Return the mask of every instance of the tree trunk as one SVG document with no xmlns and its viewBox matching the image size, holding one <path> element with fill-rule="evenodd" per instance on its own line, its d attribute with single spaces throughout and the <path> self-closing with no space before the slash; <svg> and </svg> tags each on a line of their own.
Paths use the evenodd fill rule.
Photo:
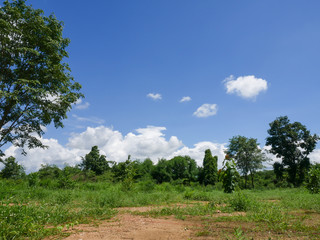
<svg viewBox="0 0 320 240">
<path fill-rule="evenodd" d="M 255 174 L 251 173 L 252 187 L 253 189 L 254 187 L 254 175 Z"/>
</svg>

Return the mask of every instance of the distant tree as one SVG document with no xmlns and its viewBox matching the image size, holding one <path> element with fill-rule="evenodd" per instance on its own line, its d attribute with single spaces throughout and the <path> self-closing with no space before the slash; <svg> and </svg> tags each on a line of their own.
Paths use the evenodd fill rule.
<svg viewBox="0 0 320 240">
<path fill-rule="evenodd" d="M 40 179 L 50 178 L 51 179 L 57 179 L 60 175 L 62 171 L 60 168 L 55 165 L 54 165 L 44 164 L 46 165 L 41 165 L 41 167 L 38 171 L 38 175 Z"/>
<path fill-rule="evenodd" d="M 192 159 L 188 156 L 177 156 L 169 160 L 169 165 L 171 169 L 170 171 L 172 174 L 172 178 L 173 180 L 182 179 L 186 180 L 189 182 L 194 181 L 196 180 L 198 171 L 196 163 L 194 159 Z"/>
<path fill-rule="evenodd" d="M 283 174 L 285 169 L 284 168 L 283 164 L 282 164 L 279 162 L 275 162 L 273 165 L 274 172 L 276 176 L 277 181 L 282 181 L 283 179 Z"/>
<path fill-rule="evenodd" d="M 288 173 L 288 181 L 295 186 L 299 186 L 303 181 L 305 179 L 305 175 L 310 165 L 310 161 L 308 155 L 316 148 L 316 142 L 320 139 L 316 134 L 312 135 L 308 129 L 303 125 L 299 122 L 295 122 L 291 123 L 287 116 L 281 116 L 269 124 L 270 128 L 268 131 L 269 137 L 267 137 L 266 145 L 271 147 L 270 152 L 274 154 L 279 158 L 282 158 L 282 164 L 286 169 Z"/>
<path fill-rule="evenodd" d="M 213 185 L 217 182 L 218 178 L 218 171 L 217 167 L 218 157 L 216 156 L 213 157 L 210 149 L 206 149 L 208 150 L 205 150 L 205 154 L 203 162 L 203 181 L 205 185 L 211 184 L 212 185 Z"/>
<path fill-rule="evenodd" d="M 153 170 L 154 166 L 153 161 L 149 158 L 148 158 L 143 161 L 143 162 L 139 164 L 137 173 L 140 178 L 142 177 L 143 178 L 151 178 L 151 174 Z"/>
<path fill-rule="evenodd" d="M 266 156 L 258 146 L 257 139 L 251 138 L 247 138 L 243 136 L 235 136 L 229 140 L 229 144 L 226 152 L 228 156 L 234 159 L 237 167 L 243 175 L 245 179 L 245 188 L 247 188 L 247 182 L 249 173 L 251 176 L 251 182 L 253 188 L 254 186 L 254 176 L 256 171 L 263 168 L 263 162 L 267 160 Z"/>
<path fill-rule="evenodd" d="M 11 156 L 5 159 L 4 160 L 0 159 L 0 162 L 4 164 L 4 168 L 1 170 L 0 175 L 1 176 L 4 178 L 11 179 L 19 179 L 25 176 L 25 172 L 23 166 L 22 166 L 17 163 L 15 158 Z"/>
<path fill-rule="evenodd" d="M 0 8 L 0 128 L 0 155 L 3 155 L 2 147 L 7 143 L 11 143 L 16 146 L 23 148 L 23 153 L 25 153 L 24 147 L 32 148 L 39 147 L 43 148 L 47 147 L 41 141 L 41 137 L 44 133 L 44 126 L 49 125 L 53 122 L 55 127 L 63 127 L 62 120 L 67 117 L 66 113 L 70 110 L 72 106 L 82 95 L 79 91 L 81 87 L 79 83 L 75 82 L 70 73 L 69 65 L 63 61 L 68 55 L 66 48 L 70 41 L 62 36 L 63 23 L 57 20 L 53 14 L 48 17 L 44 16 L 43 11 L 26 5 L 24 0 L 15 0 L 13 1 L 4 1 Z"/>
<path fill-rule="evenodd" d="M 110 168 L 106 159 L 106 156 L 104 155 L 100 155 L 99 151 L 98 146 L 93 146 L 90 152 L 83 157 L 82 158 L 82 162 L 80 165 L 80 167 L 84 170 L 90 170 L 94 172 L 98 175 L 100 175 Z"/>
<path fill-rule="evenodd" d="M 172 175 L 171 168 L 168 161 L 165 159 L 160 159 L 153 169 L 152 173 L 151 173 L 153 178 L 158 182 L 156 183 L 169 182 L 172 180 Z"/>
</svg>

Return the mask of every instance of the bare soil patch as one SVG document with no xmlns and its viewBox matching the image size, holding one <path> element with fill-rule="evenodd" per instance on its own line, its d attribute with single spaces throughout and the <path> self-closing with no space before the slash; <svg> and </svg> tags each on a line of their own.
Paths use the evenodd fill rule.
<svg viewBox="0 0 320 240">
<path fill-rule="evenodd" d="M 233 221 L 215 221 L 216 217 L 242 216 L 246 214 L 242 212 L 224 213 L 218 212 L 212 216 L 204 217 L 189 217 L 185 220 L 176 219 L 175 216 L 154 218 L 150 217 L 132 214 L 136 212 L 146 212 L 156 208 L 169 207 L 167 206 L 126 207 L 117 209 L 119 212 L 116 217 L 106 221 L 102 221 L 99 225 L 89 224 L 81 224 L 76 226 L 70 231 L 64 231 L 72 234 L 66 240 L 123 240 L 127 239 L 134 240 L 199 240 L 226 239 L 241 239 L 236 236 L 238 230 L 244 232 L 240 236 L 244 239 L 309 239 L 307 236 L 300 236 L 293 233 L 286 233 L 286 234 L 267 231 L 264 227 L 251 222 Z M 310 220 L 312 219 L 318 222 L 319 218 L 312 213 L 312 217 L 304 220 L 313 225 Z M 181 208 L 190 204 L 181 204 Z M 298 215 L 302 213 L 295 213 Z M 319 236 L 315 236 L 317 239 Z"/>
<path fill-rule="evenodd" d="M 98 240 L 96 239 L 111 240 L 130 239 L 134 240 L 143 239 L 148 240 L 183 239 L 189 239 L 194 234 L 190 229 L 194 226 L 194 222 L 175 219 L 173 217 L 165 218 L 149 218 L 142 216 L 132 215 L 128 213 L 122 213 L 110 221 L 102 222 L 99 226 L 85 225 L 80 225 L 73 228 L 78 232 L 66 238 L 69 240 L 83 240 L 87 239 Z"/>
</svg>

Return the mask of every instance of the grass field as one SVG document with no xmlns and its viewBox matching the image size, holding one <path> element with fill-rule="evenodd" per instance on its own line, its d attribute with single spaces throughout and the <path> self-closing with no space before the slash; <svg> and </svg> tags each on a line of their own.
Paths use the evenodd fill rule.
<svg viewBox="0 0 320 240">
<path fill-rule="evenodd" d="M 320 239 L 320 194 L 309 194 L 305 189 L 249 190 L 238 191 L 232 194 L 227 194 L 216 188 L 209 186 L 205 187 L 198 185 L 188 186 L 165 183 L 158 185 L 148 181 L 133 184 L 129 189 L 121 183 L 117 184 L 105 182 L 89 182 L 79 183 L 71 189 L 52 189 L 40 186 L 30 187 L 26 181 L 16 181 L 0 180 L 0 239 L 42 239 L 49 235 L 55 238 L 62 238 L 68 235 L 73 231 L 66 231 L 81 223 L 90 223 L 99 224 L 102 220 L 110 219 L 117 215 L 120 207 L 155 206 L 149 210 L 142 212 L 131 212 L 133 214 L 156 218 L 170 216 L 183 220 L 193 220 L 200 224 L 200 228 L 194 229 L 196 236 L 200 238 L 207 237 L 226 239 L 284 239 L 288 238 L 301 239 Z"/>
</svg>

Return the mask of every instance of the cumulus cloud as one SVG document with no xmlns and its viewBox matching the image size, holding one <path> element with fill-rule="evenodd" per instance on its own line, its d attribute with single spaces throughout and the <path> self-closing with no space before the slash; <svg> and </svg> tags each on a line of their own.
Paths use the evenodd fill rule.
<svg viewBox="0 0 320 240">
<path fill-rule="evenodd" d="M 42 143 L 50 148 L 46 149 L 41 149 L 39 148 L 26 150 L 27 154 L 26 156 L 21 155 L 21 149 L 13 146 L 9 147 L 5 152 L 6 157 L 13 156 L 16 158 L 19 163 L 23 165 L 28 173 L 32 171 L 38 170 L 41 166 L 41 164 L 54 164 L 58 166 L 58 167 L 62 167 L 66 164 L 73 165 L 80 163 L 80 155 L 78 155 L 77 149 L 69 149 L 65 147 L 58 143 L 57 139 L 42 139 Z"/>
<path fill-rule="evenodd" d="M 164 127 L 149 126 L 145 128 L 140 128 L 125 135 L 111 128 L 103 126 L 98 127 L 89 127 L 84 131 L 80 133 L 76 133 L 71 136 L 66 146 L 61 145 L 56 139 L 41 139 L 45 145 L 50 147 L 47 149 L 31 149 L 27 150 L 27 156 L 23 156 L 19 148 L 12 146 L 5 151 L 6 157 L 13 156 L 17 159 L 17 161 L 25 167 L 27 173 L 38 170 L 42 164 L 54 164 L 60 167 L 67 165 L 73 165 L 81 163 L 81 156 L 85 156 L 90 151 L 92 146 L 96 145 L 100 148 L 100 153 L 106 155 L 108 160 L 119 162 L 126 160 L 128 155 L 132 155 L 132 159 L 138 159 L 143 160 L 150 157 L 155 164 L 160 158 L 170 159 L 175 156 L 180 155 L 188 155 L 194 159 L 201 167 L 204 156 L 205 149 L 211 149 L 213 155 L 217 155 L 219 160 L 219 168 L 224 158 L 224 144 L 208 142 L 200 142 L 191 147 L 185 146 L 175 135 L 167 138 L 163 132 L 167 129 Z"/>
<path fill-rule="evenodd" d="M 205 150 L 210 149 L 212 153 L 213 156 L 218 156 L 218 168 L 222 168 L 222 165 L 225 155 L 224 151 L 226 150 L 225 144 L 215 143 L 207 141 L 195 143 L 193 148 L 190 148 L 186 146 L 174 152 L 170 157 L 171 158 L 180 155 L 185 156 L 187 155 L 196 160 L 197 164 L 202 167 Z"/>
<path fill-rule="evenodd" d="M 320 163 L 320 149 L 316 149 L 311 153 L 310 153 L 309 157 L 311 162 L 314 163 Z"/>
<path fill-rule="evenodd" d="M 148 126 L 147 128 L 141 128 L 136 130 L 136 133 L 131 132 L 124 136 L 118 131 L 102 126 L 95 128 L 89 128 L 84 132 L 72 136 L 69 140 L 68 147 L 73 149 L 76 148 L 90 150 L 93 145 L 97 145 L 106 155 L 109 160 L 117 161 L 117 162 L 126 160 L 129 154 L 135 159 L 144 159 L 148 157 L 155 160 L 162 157 L 166 158 L 173 152 L 180 148 L 183 144 L 177 137 L 173 136 L 166 140 L 163 132 L 167 128 L 163 127 Z"/>
<path fill-rule="evenodd" d="M 204 104 L 198 108 L 193 114 L 194 116 L 203 118 L 208 117 L 214 115 L 216 115 L 218 109 L 217 104 Z"/>
<path fill-rule="evenodd" d="M 90 103 L 88 102 L 83 102 L 82 99 L 78 99 L 76 103 L 75 104 L 75 108 L 79 110 L 83 110 L 88 108 L 90 105 Z"/>
<path fill-rule="evenodd" d="M 260 92 L 266 91 L 268 89 L 268 85 L 267 81 L 261 78 L 257 78 L 253 75 L 245 76 L 241 76 L 236 79 L 231 74 L 231 76 L 224 80 L 225 85 L 228 94 L 237 94 L 237 95 L 246 99 L 254 99 L 258 96 Z"/>
<path fill-rule="evenodd" d="M 156 94 L 154 93 L 150 93 L 146 95 L 148 96 L 146 97 L 148 97 L 154 100 L 161 100 L 162 98 L 161 94 L 157 93 Z"/>
<path fill-rule="evenodd" d="M 191 101 L 191 97 L 187 96 L 183 97 L 182 98 L 179 102 L 182 103 L 183 102 L 187 102 Z"/>
</svg>

